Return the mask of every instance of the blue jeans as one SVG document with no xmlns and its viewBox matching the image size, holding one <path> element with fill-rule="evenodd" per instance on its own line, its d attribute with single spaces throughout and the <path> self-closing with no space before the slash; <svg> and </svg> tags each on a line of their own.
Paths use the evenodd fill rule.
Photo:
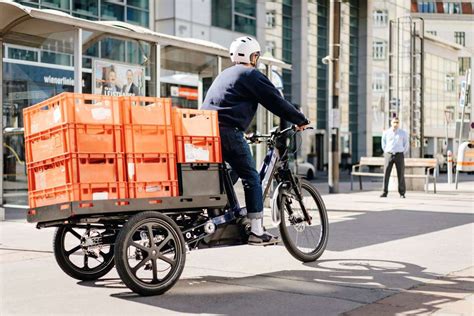
<svg viewBox="0 0 474 316">
<path fill-rule="evenodd" d="M 245 199 L 247 211 L 247 217 L 255 219 L 263 217 L 263 204 L 262 189 L 259 174 L 253 166 L 254 162 L 249 146 L 245 140 L 243 134 L 243 132 L 235 128 L 225 127 L 221 126 L 220 129 L 221 142 L 223 158 L 232 168 L 233 172 L 235 172 L 242 181 L 245 195 Z"/>
</svg>

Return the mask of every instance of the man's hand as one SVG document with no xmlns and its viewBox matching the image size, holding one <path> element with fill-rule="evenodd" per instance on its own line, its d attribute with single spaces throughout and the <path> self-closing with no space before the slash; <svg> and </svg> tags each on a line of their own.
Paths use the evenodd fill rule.
<svg viewBox="0 0 474 316">
<path fill-rule="evenodd" d="M 302 131 L 309 127 L 309 124 L 305 124 L 307 125 L 295 126 L 295 130 L 298 131 Z"/>
<path fill-rule="evenodd" d="M 295 130 L 298 131 L 302 131 L 308 128 L 310 128 L 310 122 L 311 121 L 307 120 L 306 121 L 303 125 L 297 126 L 295 126 Z"/>
</svg>

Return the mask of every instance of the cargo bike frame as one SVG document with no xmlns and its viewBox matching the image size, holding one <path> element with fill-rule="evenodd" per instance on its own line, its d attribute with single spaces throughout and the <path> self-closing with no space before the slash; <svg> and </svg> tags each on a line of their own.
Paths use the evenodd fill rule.
<svg viewBox="0 0 474 316">
<path fill-rule="evenodd" d="M 86 281 L 95 280 L 105 275 L 115 266 L 122 281 L 133 291 L 142 295 L 157 295 L 166 292 L 177 282 L 184 268 L 186 253 L 192 249 L 243 244 L 247 243 L 249 227 L 245 208 L 240 207 L 234 189 L 232 171 L 224 164 L 197 164 L 178 164 L 181 197 L 170 197 L 72 202 L 30 209 L 28 213 L 28 222 L 37 222 L 37 228 L 57 227 L 53 245 L 57 263 L 65 273 L 74 278 Z M 297 131 L 291 127 L 281 131 L 276 130 L 268 135 L 254 135 L 247 138 L 252 144 L 266 140 L 268 152 L 260 170 L 264 198 L 273 187 L 272 206 L 272 220 L 274 225 L 279 227 L 281 238 L 288 251 L 297 259 L 304 262 L 316 261 L 325 250 L 328 238 L 328 220 L 325 205 L 318 191 L 309 182 L 294 175 L 288 164 L 288 151 L 284 145 L 286 138 L 296 135 Z"/>
</svg>

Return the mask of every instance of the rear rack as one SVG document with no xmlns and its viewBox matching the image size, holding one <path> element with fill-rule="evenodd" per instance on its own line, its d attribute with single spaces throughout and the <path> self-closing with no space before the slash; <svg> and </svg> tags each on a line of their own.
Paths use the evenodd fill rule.
<svg viewBox="0 0 474 316">
<path fill-rule="evenodd" d="M 166 213 L 174 211 L 180 211 L 192 209 L 217 208 L 222 208 L 226 206 L 228 200 L 226 194 L 220 194 L 216 195 L 196 196 L 163 197 L 139 199 L 98 200 L 70 202 L 29 209 L 27 216 L 27 221 L 31 223 L 37 222 L 42 223 L 61 220 L 66 220 L 71 218 L 98 215 L 107 215 L 145 211 L 166 211 Z"/>
</svg>

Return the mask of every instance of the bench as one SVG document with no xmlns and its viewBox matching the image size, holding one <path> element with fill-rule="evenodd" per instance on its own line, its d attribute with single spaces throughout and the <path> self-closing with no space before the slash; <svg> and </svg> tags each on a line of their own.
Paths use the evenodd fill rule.
<svg viewBox="0 0 474 316">
<path fill-rule="evenodd" d="M 405 171 L 405 178 L 425 178 L 425 192 L 428 192 L 428 187 L 430 179 L 433 179 L 434 193 L 436 193 L 436 179 L 438 172 L 438 161 L 434 158 L 404 158 L 405 166 L 405 170 L 408 168 L 424 168 L 424 174 L 407 174 Z M 360 162 L 357 164 L 352 166 L 351 179 L 351 190 L 353 190 L 353 176 L 359 176 L 359 182 L 360 190 L 362 190 L 362 176 L 379 177 L 384 177 L 384 172 L 383 168 L 385 162 L 384 157 L 361 157 Z M 373 172 L 369 170 L 365 167 L 382 167 L 382 172 Z M 395 164 L 392 169 L 396 169 Z"/>
</svg>

